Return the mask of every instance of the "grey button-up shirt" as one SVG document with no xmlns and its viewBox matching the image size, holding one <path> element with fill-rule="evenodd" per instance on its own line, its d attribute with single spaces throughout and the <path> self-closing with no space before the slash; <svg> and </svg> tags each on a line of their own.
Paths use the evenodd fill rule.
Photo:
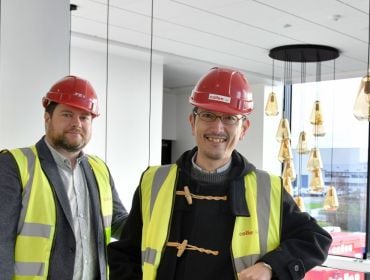
<svg viewBox="0 0 370 280">
<path fill-rule="evenodd" d="M 71 162 L 54 149 L 47 143 L 55 160 L 67 194 L 70 204 L 71 211 L 73 219 L 73 229 L 76 241 L 76 249 L 74 271 L 74 275 L 73 280 L 85 280 L 94 279 L 97 275 L 97 252 L 94 240 L 94 234 L 91 224 L 91 213 L 89 193 L 85 177 L 81 165 L 81 160 L 86 156 L 81 153 L 74 168 L 72 168 Z"/>
</svg>

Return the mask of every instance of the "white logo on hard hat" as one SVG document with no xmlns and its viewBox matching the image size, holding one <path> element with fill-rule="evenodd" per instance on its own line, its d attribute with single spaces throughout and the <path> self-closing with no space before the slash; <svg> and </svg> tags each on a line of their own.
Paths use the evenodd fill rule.
<svg viewBox="0 0 370 280">
<path fill-rule="evenodd" d="M 228 97 L 222 95 L 214 94 L 210 93 L 208 98 L 209 100 L 213 100 L 226 103 L 230 103 L 232 98 Z"/>
</svg>

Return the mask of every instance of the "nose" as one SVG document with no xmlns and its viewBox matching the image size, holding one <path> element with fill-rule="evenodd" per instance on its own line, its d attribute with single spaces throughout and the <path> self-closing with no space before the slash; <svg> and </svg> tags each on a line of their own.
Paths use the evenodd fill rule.
<svg viewBox="0 0 370 280">
<path fill-rule="evenodd" d="M 221 116 L 216 116 L 216 119 L 212 122 L 212 126 L 218 131 L 216 132 L 223 131 L 224 131 L 224 125 L 221 119 Z"/>
<path fill-rule="evenodd" d="M 72 119 L 72 126 L 75 127 L 81 127 L 81 123 L 80 116 L 78 115 L 74 115 Z"/>
</svg>

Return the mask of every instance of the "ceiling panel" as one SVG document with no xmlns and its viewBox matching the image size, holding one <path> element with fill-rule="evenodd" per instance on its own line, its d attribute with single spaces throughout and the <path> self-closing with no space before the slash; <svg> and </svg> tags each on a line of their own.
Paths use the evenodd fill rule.
<svg viewBox="0 0 370 280">
<path fill-rule="evenodd" d="M 195 82 L 206 69 L 216 65 L 238 68 L 246 73 L 251 83 L 269 82 L 271 78 L 272 61 L 268 54 L 270 49 L 282 45 L 307 43 L 327 45 L 340 49 L 340 56 L 335 63 L 337 78 L 354 77 L 365 73 L 367 61 L 368 19 L 368 0 L 286 0 L 282 1 L 268 0 L 157 0 L 110 0 L 109 10 L 107 8 L 107 0 L 76 0 L 72 2 L 80 7 L 72 13 L 72 35 L 85 39 L 84 45 L 107 41 L 107 12 L 109 11 L 109 41 L 119 53 L 120 47 L 125 54 L 124 48 L 137 49 L 147 56 L 152 40 L 153 52 L 164 60 L 164 86 L 170 88 L 183 87 Z M 322 63 L 322 77 L 331 76 L 333 71 L 333 63 Z M 284 80 L 284 66 L 282 61 L 276 64 L 276 80 Z M 293 75 L 295 79 L 300 79 L 300 65 L 293 65 Z M 310 78 L 315 77 L 315 65 L 309 65 L 307 74 Z M 151 20 L 152 4 L 154 5 L 154 21 Z"/>
</svg>

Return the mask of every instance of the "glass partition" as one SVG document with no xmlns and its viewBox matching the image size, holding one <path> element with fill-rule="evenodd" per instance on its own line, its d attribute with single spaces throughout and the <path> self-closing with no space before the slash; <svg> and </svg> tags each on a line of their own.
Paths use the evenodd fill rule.
<svg viewBox="0 0 370 280">
<path fill-rule="evenodd" d="M 306 211 L 316 218 L 320 224 L 330 232 L 333 238 L 333 243 L 330 249 L 330 254 L 358 258 L 363 258 L 365 252 L 366 228 L 367 186 L 368 125 L 367 123 L 356 120 L 352 113 L 353 100 L 348 97 L 354 97 L 361 79 L 347 79 L 317 83 L 310 83 L 293 85 L 291 130 L 292 134 L 292 147 L 296 147 L 300 130 L 306 130 L 310 147 L 316 144 L 319 148 L 323 165 L 321 172 L 325 187 L 322 192 L 316 192 L 311 190 L 309 185 L 312 178 L 311 172 L 307 170 L 308 155 L 299 155 L 294 152 L 294 160 L 297 171 L 297 179 L 294 183 L 296 194 L 299 190 L 304 200 Z M 321 104 L 323 123 L 326 132 L 324 136 L 314 138 L 313 133 L 314 126 L 309 122 L 312 106 L 317 99 Z M 326 210 L 324 206 L 325 196 L 330 185 L 335 187 L 339 205 L 336 210 Z M 299 165 L 301 161 L 301 172 L 299 172 Z M 302 184 L 299 189 L 299 179 Z"/>
<path fill-rule="evenodd" d="M 366 273 L 347 270 L 336 269 L 332 268 L 320 267 L 318 267 L 308 272 L 305 277 L 304 280 L 365 280 L 366 278 L 365 274 Z"/>
</svg>

